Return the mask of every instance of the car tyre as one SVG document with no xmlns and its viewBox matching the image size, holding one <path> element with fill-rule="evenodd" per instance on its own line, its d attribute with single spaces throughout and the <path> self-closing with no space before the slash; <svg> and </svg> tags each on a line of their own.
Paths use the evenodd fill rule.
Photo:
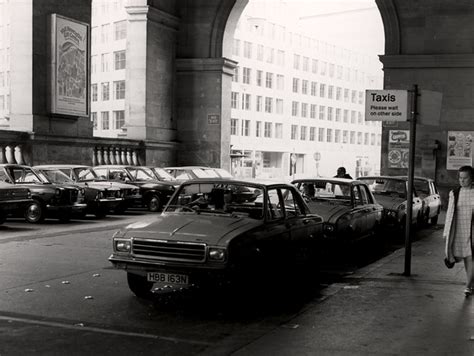
<svg viewBox="0 0 474 356">
<path fill-rule="evenodd" d="M 39 201 L 35 199 L 31 202 L 31 203 L 27 205 L 24 215 L 25 219 L 28 223 L 41 223 L 45 218 L 45 213 L 46 213 L 44 205 Z"/>
<path fill-rule="evenodd" d="M 148 210 L 152 212 L 158 212 L 161 208 L 161 202 L 160 198 L 156 195 L 153 195 L 148 202 Z"/>
<path fill-rule="evenodd" d="M 129 288 L 137 297 L 146 299 L 151 297 L 152 293 L 153 282 L 148 282 L 145 276 L 138 275 L 131 273 L 127 272 L 127 280 Z"/>
</svg>

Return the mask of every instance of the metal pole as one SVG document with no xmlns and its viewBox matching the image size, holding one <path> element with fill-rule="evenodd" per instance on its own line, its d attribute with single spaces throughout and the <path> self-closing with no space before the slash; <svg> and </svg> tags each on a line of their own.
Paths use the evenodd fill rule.
<svg viewBox="0 0 474 356">
<path fill-rule="evenodd" d="M 413 187 L 414 175 L 415 153 L 416 127 L 417 105 L 418 87 L 415 83 L 411 92 L 412 95 L 411 100 L 410 131 L 409 154 L 407 199 L 407 208 L 405 232 L 405 267 L 403 275 L 410 276 L 411 272 L 411 229 L 413 201 Z"/>
</svg>

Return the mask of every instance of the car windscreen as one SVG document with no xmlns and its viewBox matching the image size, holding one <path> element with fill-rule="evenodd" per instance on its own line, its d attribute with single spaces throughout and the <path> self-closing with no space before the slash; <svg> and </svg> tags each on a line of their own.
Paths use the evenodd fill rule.
<svg viewBox="0 0 474 356">
<path fill-rule="evenodd" d="M 322 181 L 306 181 L 298 184 L 298 188 L 302 194 L 305 198 L 311 201 L 318 200 L 335 200 L 346 203 L 351 201 L 351 188 L 350 184 L 347 184 L 338 182 Z"/>
<path fill-rule="evenodd" d="M 56 170 L 41 170 L 37 173 L 42 174 L 44 174 L 49 181 L 55 183 L 73 183 L 73 181 L 68 176 L 58 169 Z"/>
<path fill-rule="evenodd" d="M 233 178 L 233 177 L 229 172 L 224 169 L 220 168 L 217 168 L 213 170 L 222 178 Z"/>
<path fill-rule="evenodd" d="M 158 177 L 163 180 L 173 181 L 175 178 L 162 168 L 156 167 L 154 167 L 153 170 Z"/>
<path fill-rule="evenodd" d="M 139 180 L 143 180 L 147 181 L 150 180 L 155 180 L 154 174 L 153 173 L 150 168 L 142 167 L 138 168 L 129 168 L 127 169 L 134 179 Z"/>
<path fill-rule="evenodd" d="M 260 187 L 245 184 L 215 183 L 193 183 L 182 185 L 167 206 L 164 212 L 193 213 L 205 213 L 246 217 L 254 219 L 263 219 L 263 200 L 264 190 Z"/>
<path fill-rule="evenodd" d="M 79 181 L 89 181 L 93 180 L 100 179 L 97 175 L 92 169 L 88 168 L 76 168 L 74 169 L 76 176 L 77 176 Z"/>
<path fill-rule="evenodd" d="M 219 176 L 216 173 L 209 170 L 205 170 L 198 168 L 194 168 L 196 169 L 192 169 L 191 172 L 194 173 L 197 178 L 215 178 Z"/>
<path fill-rule="evenodd" d="M 28 168 L 17 168 L 15 167 L 10 169 L 10 173 L 13 178 L 15 183 L 50 183 L 47 179 L 46 177 L 41 177 L 35 173 L 32 169 Z"/>
<path fill-rule="evenodd" d="M 367 184 L 367 185 L 374 195 L 383 195 L 396 196 L 401 198 L 406 199 L 407 195 L 406 188 L 406 182 L 403 180 L 392 179 L 386 178 L 369 178 L 365 179 L 358 179 L 361 181 Z"/>
</svg>

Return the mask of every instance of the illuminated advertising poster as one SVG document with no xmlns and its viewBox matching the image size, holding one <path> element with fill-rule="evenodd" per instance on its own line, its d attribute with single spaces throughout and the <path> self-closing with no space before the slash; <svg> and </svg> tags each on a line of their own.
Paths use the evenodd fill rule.
<svg viewBox="0 0 474 356">
<path fill-rule="evenodd" d="M 51 113 L 78 116 L 88 116 L 88 51 L 89 41 L 88 25 L 77 21 L 54 14 L 51 17 L 52 42 L 51 47 L 52 68 L 51 73 Z"/>
<path fill-rule="evenodd" d="M 409 130 L 389 130 L 388 160 L 388 168 L 407 168 L 409 160 Z"/>
<path fill-rule="evenodd" d="M 447 148 L 447 170 L 456 170 L 465 165 L 472 165 L 472 154 L 474 131 L 448 131 Z"/>
</svg>

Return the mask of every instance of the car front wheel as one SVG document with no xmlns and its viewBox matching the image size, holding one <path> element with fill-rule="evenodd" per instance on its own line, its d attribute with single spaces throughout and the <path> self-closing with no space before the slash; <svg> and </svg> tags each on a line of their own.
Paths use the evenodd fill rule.
<svg viewBox="0 0 474 356">
<path fill-rule="evenodd" d="M 26 208 L 24 216 L 27 222 L 32 223 L 38 223 L 42 222 L 45 218 L 45 208 L 43 204 L 39 201 L 37 200 L 33 200 Z"/>
<path fill-rule="evenodd" d="M 137 297 L 142 298 L 151 298 L 152 292 L 153 282 L 148 282 L 145 276 L 138 275 L 131 273 L 127 272 L 127 279 L 128 285 L 130 289 Z"/>
</svg>

